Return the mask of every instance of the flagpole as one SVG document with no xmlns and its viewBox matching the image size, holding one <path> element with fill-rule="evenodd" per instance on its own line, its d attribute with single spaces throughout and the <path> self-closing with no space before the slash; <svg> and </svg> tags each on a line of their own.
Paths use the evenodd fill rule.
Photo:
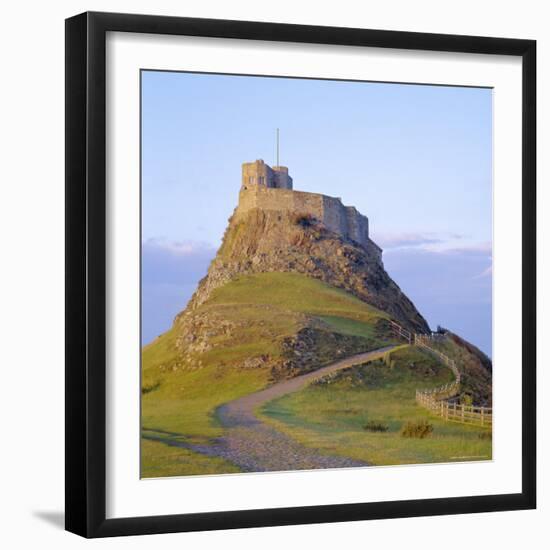
<svg viewBox="0 0 550 550">
<path fill-rule="evenodd" d="M 276 133 L 276 166 L 279 166 L 279 128 L 277 128 Z"/>
</svg>

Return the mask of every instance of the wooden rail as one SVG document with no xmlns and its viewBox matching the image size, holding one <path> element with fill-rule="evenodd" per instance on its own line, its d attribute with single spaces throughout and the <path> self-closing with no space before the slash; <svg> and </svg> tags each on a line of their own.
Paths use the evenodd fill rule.
<svg viewBox="0 0 550 550">
<path fill-rule="evenodd" d="M 416 402 L 421 406 L 447 421 L 491 427 L 492 423 L 492 408 L 486 407 L 464 405 L 448 401 L 460 393 L 461 374 L 454 360 L 430 345 L 434 339 L 434 335 L 413 334 L 402 327 L 394 321 L 390 321 L 392 331 L 396 337 L 405 339 L 410 345 L 416 345 L 436 358 L 452 370 L 455 380 L 443 386 L 430 389 L 416 389 Z"/>
<path fill-rule="evenodd" d="M 456 403 L 452 403 L 444 399 L 440 399 L 426 390 L 416 390 L 416 399 L 417 403 L 447 421 L 484 426 L 488 427 L 492 426 L 492 408 L 471 406 Z"/>
<path fill-rule="evenodd" d="M 425 350 L 429 353 L 437 358 L 444 364 L 452 370 L 457 384 L 460 384 L 461 379 L 461 375 L 456 365 L 455 361 L 444 354 L 438 350 L 430 346 L 431 337 L 426 335 L 418 334 L 414 334 L 414 344 L 419 347 Z"/>
<path fill-rule="evenodd" d="M 390 320 L 391 329 L 394 335 L 398 338 L 402 338 L 406 340 L 409 344 L 413 344 L 414 335 L 410 332 L 394 321 Z"/>
</svg>

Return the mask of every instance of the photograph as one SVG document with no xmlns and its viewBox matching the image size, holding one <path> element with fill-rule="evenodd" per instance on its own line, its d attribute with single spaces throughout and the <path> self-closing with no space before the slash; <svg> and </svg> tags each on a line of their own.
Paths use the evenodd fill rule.
<svg viewBox="0 0 550 550">
<path fill-rule="evenodd" d="M 195 550 L 338 550 L 342 545 L 404 550 L 515 550 L 548 539 L 550 476 L 539 476 L 550 456 L 546 435 L 550 408 L 544 392 L 550 358 L 544 327 L 550 327 L 550 292 L 543 289 L 550 268 L 550 186 L 550 116 L 543 103 L 550 92 L 550 34 L 542 3 L 464 2 L 451 11 L 434 0 L 379 2 L 252 2 L 248 0 L 61 2 L 28 1 L 4 6 L 2 114 L 5 153 L 2 159 L 3 315 L 5 390 L 3 394 L 3 548 L 85 550 L 98 543 L 103 550 L 191 548 Z"/>
<path fill-rule="evenodd" d="M 140 70 L 141 222 L 141 478 L 474 462 L 492 460 L 492 376 L 493 92 L 492 88 L 153 70 Z"/>
</svg>

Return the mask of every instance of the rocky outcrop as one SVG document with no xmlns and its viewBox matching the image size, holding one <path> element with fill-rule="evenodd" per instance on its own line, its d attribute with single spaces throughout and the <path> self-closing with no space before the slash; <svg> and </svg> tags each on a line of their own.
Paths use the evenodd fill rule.
<svg viewBox="0 0 550 550">
<path fill-rule="evenodd" d="M 370 240 L 364 245 L 343 237 L 331 231 L 322 223 L 310 215 L 272 210 L 255 209 L 242 213 L 237 209 L 229 221 L 220 250 L 210 266 L 206 277 L 202 279 L 187 308 L 188 313 L 195 310 L 208 299 L 212 291 L 240 275 L 275 271 L 301 273 L 347 291 L 364 301 L 385 312 L 413 332 L 425 333 L 429 331 L 428 324 L 412 303 L 387 273 L 380 258 L 380 249 Z"/>
</svg>

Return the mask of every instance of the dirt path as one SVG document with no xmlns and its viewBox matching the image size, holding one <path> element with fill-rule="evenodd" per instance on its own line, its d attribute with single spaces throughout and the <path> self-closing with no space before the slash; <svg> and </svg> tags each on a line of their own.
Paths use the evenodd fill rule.
<svg viewBox="0 0 550 550">
<path fill-rule="evenodd" d="M 326 455 L 301 444 L 258 419 L 254 413 L 257 408 L 278 397 L 300 390 L 314 380 L 336 371 L 378 358 L 396 346 L 390 346 L 376 350 L 349 357 L 315 371 L 284 381 L 277 383 L 266 389 L 232 401 L 218 408 L 216 413 L 224 428 L 224 435 L 211 445 L 189 445 L 190 449 L 212 456 L 222 457 L 238 466 L 244 471 L 275 471 L 362 466 L 368 466 L 366 463 L 344 457 Z"/>
</svg>

